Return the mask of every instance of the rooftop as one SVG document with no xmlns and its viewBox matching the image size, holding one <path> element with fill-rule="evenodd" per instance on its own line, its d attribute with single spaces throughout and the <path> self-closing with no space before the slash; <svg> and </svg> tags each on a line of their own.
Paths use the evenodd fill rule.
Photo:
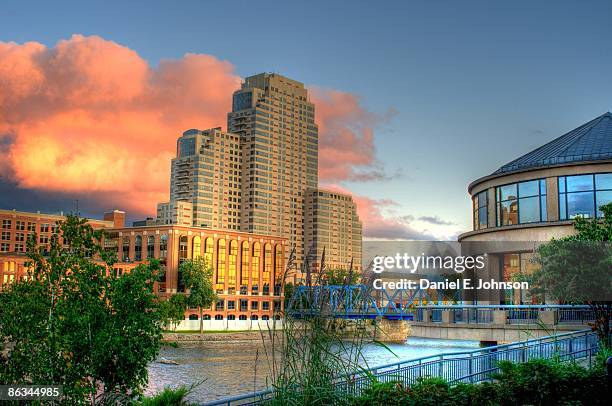
<svg viewBox="0 0 612 406">
<path fill-rule="evenodd" d="M 607 112 L 575 129 L 528 153 L 504 165 L 492 174 L 493 176 L 531 169 L 582 162 L 586 162 L 612 159 L 612 113 Z"/>
</svg>

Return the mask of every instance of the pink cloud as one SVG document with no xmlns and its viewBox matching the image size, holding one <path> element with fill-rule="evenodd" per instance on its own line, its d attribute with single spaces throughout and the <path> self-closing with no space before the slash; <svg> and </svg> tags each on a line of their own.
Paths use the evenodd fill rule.
<svg viewBox="0 0 612 406">
<path fill-rule="evenodd" d="M 390 199 L 373 199 L 368 197 L 353 194 L 353 199 L 357 207 L 357 211 L 363 224 L 363 235 L 367 238 L 424 240 L 435 240 L 436 238 L 430 233 L 417 230 L 410 224 L 415 220 L 411 216 L 389 215 L 384 214 L 384 210 L 394 206 L 398 206 L 398 203 Z M 340 193 L 350 193 L 348 190 L 336 184 L 326 185 L 325 189 L 334 190 Z"/>
<path fill-rule="evenodd" d="M 136 216 L 153 213 L 156 202 L 167 199 L 169 186 L 169 165 L 175 149 L 176 138 L 186 129 L 225 126 L 227 112 L 231 110 L 231 95 L 240 85 L 241 80 L 231 63 L 204 54 L 187 54 L 179 59 L 162 61 L 154 68 L 134 50 L 97 36 L 74 35 L 50 48 L 36 42 L 23 43 L 0 42 L 0 145 L 4 158 L 0 163 L 0 176 L 8 177 L 21 188 L 48 192 L 96 194 L 109 207 L 122 208 Z M 369 180 L 384 176 L 376 162 L 373 128 L 380 120 L 362 106 L 358 97 L 342 91 L 312 87 L 310 90 L 320 131 L 320 178 L 322 182 L 339 182 L 347 180 Z M 379 209 L 387 203 L 362 197 L 356 197 L 367 232 L 374 237 L 385 233 L 402 234 L 402 225 L 381 215 Z"/>
<path fill-rule="evenodd" d="M 169 183 L 169 164 L 175 148 L 176 139 L 185 129 L 215 127 L 224 122 L 231 105 L 231 93 L 240 86 L 240 79 L 235 73 L 232 65 L 208 55 L 187 54 L 182 59 L 162 61 L 157 68 L 153 68 L 135 52 L 128 48 L 96 36 L 87 37 L 75 35 L 51 48 L 32 42 L 21 45 L 0 42 L 0 134 L 9 134 L 8 161 L 2 170 L 11 172 L 19 187 L 63 192 L 76 191 L 107 192 L 108 206 L 118 206 L 137 213 L 152 213 L 156 202 L 167 198 Z"/>
</svg>

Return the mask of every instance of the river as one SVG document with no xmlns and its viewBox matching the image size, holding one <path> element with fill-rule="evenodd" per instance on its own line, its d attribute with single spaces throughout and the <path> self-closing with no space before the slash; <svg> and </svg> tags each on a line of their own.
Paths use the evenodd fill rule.
<svg viewBox="0 0 612 406">
<path fill-rule="evenodd" d="M 205 382 L 195 387 L 189 397 L 190 401 L 203 402 L 262 389 L 268 386 L 269 363 L 262 344 L 256 340 L 254 341 L 183 343 L 178 348 L 162 347 L 158 360 L 164 359 L 177 362 L 179 365 L 170 365 L 156 361 L 149 365 L 149 383 L 146 393 L 150 395 L 159 392 L 166 386 L 175 387 L 182 385 L 188 386 L 197 382 Z M 404 344 L 388 344 L 393 354 L 383 347 L 372 344 L 364 348 L 365 359 L 370 367 L 399 361 L 419 358 L 427 356 L 478 348 L 478 341 L 439 340 L 411 337 Z"/>
</svg>

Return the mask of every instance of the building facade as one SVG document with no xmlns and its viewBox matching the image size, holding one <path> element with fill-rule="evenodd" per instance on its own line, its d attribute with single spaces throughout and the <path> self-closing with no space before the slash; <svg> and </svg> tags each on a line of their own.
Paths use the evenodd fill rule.
<svg viewBox="0 0 612 406">
<path fill-rule="evenodd" d="M 0 210 L 0 283 L 5 284 L 27 276 L 27 271 L 25 265 L 27 259 L 25 255 L 27 241 L 30 235 L 36 234 L 38 246 L 44 250 L 48 249 L 53 234 L 58 232 L 57 222 L 65 220 L 64 214 L 49 214 L 25 212 L 14 210 Z M 125 212 L 116 210 L 111 212 L 104 213 L 104 220 L 90 220 L 89 224 L 95 229 L 109 229 L 116 226 L 123 227 L 125 219 Z"/>
<path fill-rule="evenodd" d="M 535 250 L 539 244 L 574 233 L 573 220 L 576 216 L 601 217 L 599 207 L 612 201 L 612 114 L 608 112 L 571 131 L 535 150 L 505 165 L 490 175 L 481 178 L 469 184 L 468 191 L 472 199 L 473 231 L 462 234 L 458 239 L 462 244 L 462 251 L 473 254 L 487 253 L 487 270 L 478 277 L 509 281 L 519 272 L 531 272 L 537 265 L 533 259 Z M 523 291 L 509 290 L 501 293 L 492 292 L 488 295 L 481 292 L 473 300 L 495 304 L 526 304 L 540 300 Z"/>
<path fill-rule="evenodd" d="M 325 250 L 325 266 L 329 269 L 347 269 L 352 265 L 353 270 L 360 271 L 362 267 L 361 261 L 362 255 L 362 226 L 356 211 L 356 206 L 351 195 L 318 188 L 307 189 L 306 200 L 306 244 L 306 248 L 312 255 L 311 260 L 317 267 Z"/>
<path fill-rule="evenodd" d="M 240 89 L 234 92 L 232 110 L 228 115 L 228 131 L 239 135 L 242 147 L 242 205 L 240 226 L 242 231 L 271 235 L 277 235 L 287 239 L 289 247 L 295 247 L 298 263 L 303 258 L 305 247 L 305 201 L 307 188 L 317 188 L 318 180 L 318 128 L 315 122 L 315 106 L 308 99 L 308 93 L 303 84 L 277 74 L 265 73 L 246 78 Z"/>
<path fill-rule="evenodd" d="M 165 298 L 176 293 L 183 293 L 185 289 L 179 270 L 179 264 L 188 259 L 203 257 L 213 267 L 213 284 L 219 298 L 218 302 L 204 311 L 204 319 L 217 321 L 270 320 L 275 312 L 283 309 L 283 298 L 280 286 L 285 264 L 284 259 L 285 241 L 280 238 L 226 230 L 216 230 L 190 226 L 168 225 L 155 225 L 135 227 L 127 227 L 122 223 L 126 213 L 116 211 L 105 214 L 106 220 L 88 220 L 93 227 L 105 229 L 105 236 L 102 242 L 104 249 L 116 254 L 117 261 L 113 266 L 113 272 L 120 274 L 152 259 L 160 260 L 163 272 L 155 287 L 157 294 Z M 65 220 L 65 216 L 0 210 L 1 237 L 0 254 L 0 284 L 6 284 L 27 276 L 25 248 L 25 243 L 30 233 L 36 233 L 39 245 L 44 247 L 50 240 L 52 234 L 58 232 L 57 222 Z M 198 320 L 198 309 L 189 309 L 186 314 L 187 320 Z"/>
<path fill-rule="evenodd" d="M 186 226 L 192 226 L 194 222 L 193 215 L 193 203 L 189 201 L 177 201 L 158 203 L 157 208 L 156 224 L 172 224 Z M 136 225 L 150 225 L 145 222 L 144 224 L 133 224 Z"/>
<path fill-rule="evenodd" d="M 157 213 L 164 215 L 163 209 L 167 207 L 173 217 L 172 211 L 180 207 L 178 202 L 182 201 L 192 203 L 192 226 L 217 229 L 240 230 L 241 206 L 242 165 L 240 140 L 238 135 L 224 132 L 219 128 L 203 130 L 190 129 L 177 139 L 176 155 L 171 164 L 170 202 L 161 204 L 162 213 Z M 163 223 L 167 219 L 158 219 Z"/>
</svg>

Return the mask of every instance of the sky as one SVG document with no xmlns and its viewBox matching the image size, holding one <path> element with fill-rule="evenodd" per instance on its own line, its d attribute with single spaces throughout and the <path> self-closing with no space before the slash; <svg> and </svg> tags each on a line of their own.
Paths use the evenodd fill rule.
<svg viewBox="0 0 612 406">
<path fill-rule="evenodd" d="M 154 215 L 156 202 L 167 199 L 170 160 L 177 135 L 189 128 L 226 127 L 225 115 L 231 105 L 231 95 L 244 77 L 265 71 L 276 72 L 305 83 L 316 106 L 320 135 L 320 184 L 353 193 L 368 238 L 451 239 L 471 226 L 471 212 L 467 184 L 612 108 L 612 3 L 608 1 L 419 2 L 409 1 L 210 2 L 206 1 L 156 2 L 49 2 L 3 1 L 0 20 L 0 208 L 53 212 L 74 210 L 78 199 L 80 212 L 96 217 L 109 208 L 126 209 L 131 220 Z"/>
</svg>

